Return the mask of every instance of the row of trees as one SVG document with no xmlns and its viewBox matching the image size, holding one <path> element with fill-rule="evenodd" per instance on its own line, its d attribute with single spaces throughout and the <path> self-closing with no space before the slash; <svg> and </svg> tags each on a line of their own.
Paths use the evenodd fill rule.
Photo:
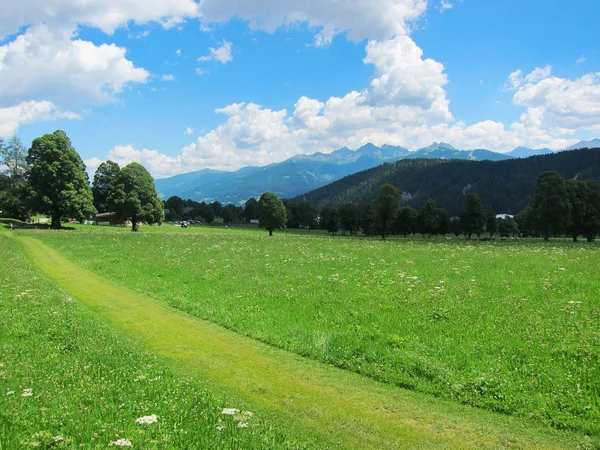
<svg viewBox="0 0 600 450">
<path fill-rule="evenodd" d="M 354 203 L 345 203 L 333 208 L 323 208 L 319 213 L 305 200 L 298 202 L 280 201 L 279 214 L 270 230 L 281 228 L 320 228 L 332 233 L 355 234 L 361 231 L 366 235 L 380 234 L 384 240 L 390 234 L 406 235 L 419 233 L 425 236 L 453 234 L 458 235 L 463 234 L 467 239 L 487 233 L 491 239 L 496 233 L 503 237 L 524 235 L 529 236 L 541 236 L 547 241 L 551 236 L 567 233 L 576 241 L 579 235 L 584 235 L 589 243 L 594 241 L 600 229 L 600 185 L 599 181 L 564 180 L 558 172 L 550 171 L 538 176 L 528 207 L 514 217 L 509 216 L 499 217 L 492 211 L 486 211 L 480 198 L 474 193 L 468 193 L 465 197 L 464 209 L 458 217 L 452 217 L 444 208 L 439 208 L 434 199 L 429 199 L 418 211 L 411 206 L 402 206 L 402 192 L 391 184 L 381 185 L 378 197 L 361 209 Z M 252 199 L 246 203 L 245 216 L 253 218 L 256 210 L 263 226 L 267 217 L 261 213 L 260 203 Z M 277 197 L 273 194 L 268 193 L 270 197 Z"/>
<path fill-rule="evenodd" d="M 51 217 L 51 226 L 57 229 L 61 227 L 61 220 L 67 218 L 83 221 L 93 216 L 97 211 L 114 212 L 123 218 L 131 220 L 134 232 L 141 221 L 152 223 L 161 221 L 163 208 L 155 189 L 152 177 L 144 167 L 136 163 L 132 163 L 121 169 L 117 164 L 110 161 L 102 164 L 97 171 L 91 187 L 84 163 L 64 131 L 58 130 L 51 134 L 47 134 L 33 140 L 31 147 L 27 151 L 18 138 L 14 137 L 6 143 L 0 142 L 0 161 L 4 170 L 0 177 L 0 207 L 4 215 L 15 218 L 23 219 L 37 212 Z"/>
</svg>

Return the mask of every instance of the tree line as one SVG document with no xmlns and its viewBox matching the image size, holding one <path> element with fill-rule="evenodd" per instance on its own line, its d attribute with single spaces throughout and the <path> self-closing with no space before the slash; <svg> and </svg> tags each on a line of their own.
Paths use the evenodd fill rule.
<svg viewBox="0 0 600 450">
<path fill-rule="evenodd" d="M 147 170 L 138 163 L 132 163 L 122 168 L 112 161 L 100 164 L 91 187 L 84 163 L 64 131 L 58 130 L 51 134 L 46 134 L 33 140 L 31 148 L 26 149 L 16 135 L 7 142 L 0 141 L 0 162 L 4 170 L 0 175 L 0 208 L 3 216 L 24 220 L 34 213 L 50 216 L 52 228 L 61 228 L 61 221 L 68 219 L 83 221 L 89 219 L 99 211 L 106 212 L 113 212 L 119 216 L 132 222 L 132 230 L 137 231 L 140 222 L 155 223 L 162 221 L 163 206 L 156 192 L 153 179 Z"/>
<path fill-rule="evenodd" d="M 463 195 L 463 209 L 458 216 L 451 216 L 447 210 L 438 206 L 435 200 L 430 197 L 419 210 L 410 205 L 403 205 L 402 191 L 389 183 L 382 185 L 376 198 L 361 208 L 356 203 L 344 203 L 334 207 L 324 207 L 319 212 L 304 199 L 300 201 L 280 200 L 274 193 L 265 193 L 258 202 L 254 198 L 248 201 L 244 210 L 246 217 L 259 217 L 261 225 L 270 231 L 287 228 L 323 229 L 333 234 L 338 233 L 353 235 L 360 233 L 366 236 L 380 235 L 384 239 L 392 234 L 405 236 L 418 234 L 429 237 L 436 235 L 463 235 L 467 239 L 477 238 L 492 239 L 497 234 L 503 238 L 512 237 L 542 237 L 546 240 L 553 236 L 568 234 L 575 241 L 582 235 L 589 242 L 594 242 L 600 228 L 600 182 L 593 180 L 564 179 L 557 171 L 547 171 L 538 176 L 525 209 L 514 216 L 497 214 L 493 211 L 485 208 L 479 196 L 473 192 Z M 270 204 L 267 212 L 262 206 L 267 198 Z"/>
</svg>

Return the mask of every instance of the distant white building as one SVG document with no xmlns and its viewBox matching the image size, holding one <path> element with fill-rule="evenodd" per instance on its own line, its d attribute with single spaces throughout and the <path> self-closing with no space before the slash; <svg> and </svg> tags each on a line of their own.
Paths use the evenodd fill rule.
<svg viewBox="0 0 600 450">
<path fill-rule="evenodd" d="M 514 215 L 504 214 L 497 214 L 496 217 L 498 219 L 503 219 L 509 218 L 514 219 Z"/>
</svg>

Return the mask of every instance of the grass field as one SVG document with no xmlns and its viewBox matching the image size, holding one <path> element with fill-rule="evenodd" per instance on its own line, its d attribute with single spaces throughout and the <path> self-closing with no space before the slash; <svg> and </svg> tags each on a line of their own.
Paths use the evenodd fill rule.
<svg viewBox="0 0 600 450">
<path fill-rule="evenodd" d="M 0 450 L 12 450 L 26 448 L 105 448 L 131 445 L 135 448 L 237 449 L 242 448 L 315 448 L 308 439 L 290 436 L 287 429 L 285 434 L 272 417 L 252 408 L 253 416 L 240 413 L 233 415 L 222 414 L 223 408 L 248 409 L 242 400 L 209 389 L 201 382 L 174 375 L 163 362 L 135 340 L 102 324 L 93 313 L 63 292 L 23 257 L 21 245 L 0 231 L 0 245 L 2 260 L 0 267 L 0 398 Z M 138 418 L 157 415 L 155 423 L 135 424 Z"/>
<path fill-rule="evenodd" d="M 139 233 L 81 230 L 73 232 L 18 232 L 44 241 L 79 265 L 179 309 L 281 348 L 386 382 L 506 414 L 526 417 L 547 425 L 574 430 L 600 437 L 600 298 L 600 254 L 597 247 L 559 242 L 464 243 L 415 240 L 382 242 L 375 240 L 279 235 L 273 238 L 254 231 L 184 230 L 172 233 Z"/>
</svg>

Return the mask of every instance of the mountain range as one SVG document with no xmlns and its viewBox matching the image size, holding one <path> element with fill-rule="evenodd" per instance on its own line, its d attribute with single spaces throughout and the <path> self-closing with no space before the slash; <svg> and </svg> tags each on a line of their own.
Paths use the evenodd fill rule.
<svg viewBox="0 0 600 450">
<path fill-rule="evenodd" d="M 465 195 L 472 192 L 479 196 L 487 209 L 500 213 L 513 214 L 523 210 L 527 206 L 537 177 L 545 171 L 558 171 L 565 179 L 592 180 L 600 180 L 600 148 L 558 152 L 526 158 L 513 158 L 502 161 L 478 161 L 427 159 L 406 159 L 383 165 L 348 176 L 335 182 L 299 196 L 291 200 L 298 201 L 305 200 L 319 212 L 325 207 L 336 207 L 341 204 L 350 203 L 363 207 L 376 198 L 382 185 L 389 183 L 402 190 L 404 203 L 419 209 L 430 197 L 454 216 L 458 216 L 465 207 Z"/>
<path fill-rule="evenodd" d="M 553 152 L 548 149 L 536 150 L 524 147 L 519 147 L 508 153 L 503 154 L 483 149 L 469 150 L 460 150 L 446 143 L 434 143 L 430 146 L 414 151 L 398 146 L 385 145 L 378 147 L 369 143 L 356 150 L 351 150 L 345 147 L 330 153 L 316 153 L 309 155 L 296 155 L 282 162 L 260 167 L 254 166 L 244 167 L 234 172 L 216 171 L 209 168 L 168 178 L 155 180 L 157 191 L 163 200 L 175 195 L 184 199 L 211 202 L 216 200 L 225 203 L 243 204 L 248 198 L 258 197 L 265 191 L 272 191 L 282 198 L 291 198 L 326 185 L 349 175 L 379 166 L 385 163 L 392 163 L 404 159 L 427 159 L 485 161 L 498 161 L 516 158 L 523 158 Z M 600 146 L 600 138 L 592 141 L 583 141 L 569 149 Z"/>
</svg>

